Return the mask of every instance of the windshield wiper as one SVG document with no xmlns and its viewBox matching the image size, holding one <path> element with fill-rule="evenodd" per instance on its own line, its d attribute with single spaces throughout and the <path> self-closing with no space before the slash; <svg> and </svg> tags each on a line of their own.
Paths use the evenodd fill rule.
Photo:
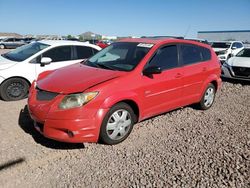
<svg viewBox="0 0 250 188">
<path fill-rule="evenodd" d="M 112 70 L 116 70 L 116 69 L 110 66 L 104 64 L 98 63 L 93 63 L 96 65 L 101 68 L 109 69 Z"/>
</svg>

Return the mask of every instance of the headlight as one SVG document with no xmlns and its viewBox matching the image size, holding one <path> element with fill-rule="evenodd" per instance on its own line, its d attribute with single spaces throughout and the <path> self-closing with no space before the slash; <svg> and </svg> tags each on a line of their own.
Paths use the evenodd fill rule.
<svg viewBox="0 0 250 188">
<path fill-rule="evenodd" d="M 229 66 L 228 61 L 225 61 L 223 64 L 224 67 L 230 67 L 230 64 Z"/>
<path fill-rule="evenodd" d="M 83 105 L 87 103 L 93 99 L 97 96 L 98 92 L 90 92 L 88 93 L 71 94 L 66 96 L 65 96 L 59 105 L 59 108 L 62 109 L 68 109 L 72 108 L 81 107 Z"/>
</svg>

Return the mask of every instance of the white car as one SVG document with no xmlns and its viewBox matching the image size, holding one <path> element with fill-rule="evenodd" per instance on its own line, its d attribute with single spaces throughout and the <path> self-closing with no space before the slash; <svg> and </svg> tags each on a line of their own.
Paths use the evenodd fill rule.
<svg viewBox="0 0 250 188">
<path fill-rule="evenodd" d="M 215 42 L 209 42 L 214 50 L 218 57 L 221 62 L 224 62 L 230 58 L 235 55 L 244 48 L 243 43 L 239 41 L 217 41 Z"/>
<path fill-rule="evenodd" d="M 27 45 L 25 45 L 7 53 L 0 56 L 0 96 L 2 99 L 7 101 L 18 100 L 25 98 L 27 96 L 29 88 L 31 84 L 41 72 L 55 69 L 59 68 L 79 62 L 92 56 L 97 52 L 101 50 L 101 48 L 97 46 L 92 44 L 74 41 L 56 41 L 42 40 L 44 41 L 33 42 Z"/>
<path fill-rule="evenodd" d="M 231 58 L 222 65 L 222 72 L 221 76 L 227 78 L 237 79 L 244 80 L 250 80 L 250 48 L 246 48 L 242 50 L 236 55 L 237 56 Z"/>
</svg>

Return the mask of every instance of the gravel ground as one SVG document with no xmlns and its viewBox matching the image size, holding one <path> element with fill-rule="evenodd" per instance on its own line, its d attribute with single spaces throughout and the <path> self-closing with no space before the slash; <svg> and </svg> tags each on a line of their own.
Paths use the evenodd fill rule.
<svg viewBox="0 0 250 188">
<path fill-rule="evenodd" d="M 111 146 L 96 144 L 69 144 L 56 142 L 45 138 L 35 131 L 28 115 L 26 106 L 27 100 L 12 102 L 0 101 L 0 135 L 1 139 L 0 158 L 0 187 L 145 187 L 246 187 L 250 187 L 250 83 L 224 82 L 222 88 L 217 96 L 213 107 L 206 111 L 197 110 L 192 107 L 185 107 L 144 121 L 136 125 L 128 139 L 119 145 Z"/>
</svg>

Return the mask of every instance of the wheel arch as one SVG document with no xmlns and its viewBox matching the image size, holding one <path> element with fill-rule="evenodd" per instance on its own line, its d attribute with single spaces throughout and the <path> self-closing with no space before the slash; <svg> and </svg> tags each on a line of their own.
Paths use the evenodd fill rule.
<svg viewBox="0 0 250 188">
<path fill-rule="evenodd" d="M 4 80 L 0 85 L 0 86 L 7 81 L 11 79 L 16 79 L 16 78 L 25 80 L 29 85 L 29 88 L 31 86 L 31 82 L 26 78 L 19 76 L 12 76 L 14 77 L 10 77 Z"/>
</svg>

